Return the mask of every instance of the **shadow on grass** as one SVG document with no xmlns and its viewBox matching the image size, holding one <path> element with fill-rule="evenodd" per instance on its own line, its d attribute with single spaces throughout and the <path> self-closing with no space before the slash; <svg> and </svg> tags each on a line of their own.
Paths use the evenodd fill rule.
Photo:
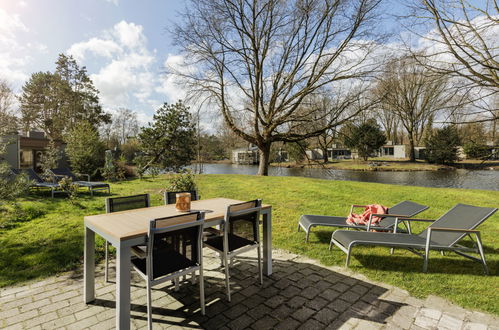
<svg viewBox="0 0 499 330">
<path fill-rule="evenodd" d="M 155 305 L 153 300 L 153 323 L 194 328 L 217 329 L 226 325 L 232 328 L 265 327 L 274 327 L 279 323 L 293 319 L 294 324 L 303 324 L 313 319 L 325 326 L 339 328 L 352 317 L 382 324 L 400 308 L 402 304 L 379 298 L 388 290 L 382 287 L 346 276 L 316 265 L 293 261 L 273 260 L 274 273 L 268 277 L 264 277 L 264 287 L 258 285 L 256 260 L 252 258 L 245 258 L 236 262 L 231 269 L 232 302 L 227 301 L 223 277 L 213 277 L 215 272 L 220 273 L 221 269 L 205 272 L 206 316 L 200 314 L 198 284 L 193 285 L 189 282 L 184 282 L 176 293 L 170 283 L 157 289 L 172 297 L 183 305 L 174 309 L 170 309 Z M 132 300 L 132 319 L 147 321 L 146 305 L 137 304 Z M 110 308 L 116 308 L 115 301 L 97 298 L 93 304 Z M 145 282 L 138 282 L 142 287 L 137 290 L 145 290 Z"/>
<path fill-rule="evenodd" d="M 397 249 L 393 255 L 382 256 L 373 254 L 365 254 L 361 255 L 353 253 L 352 257 L 361 263 L 362 267 L 376 270 L 404 272 L 409 273 L 419 273 L 423 274 L 422 270 L 423 264 L 423 258 L 414 255 L 402 256 L 397 254 Z M 453 253 L 447 252 L 443 257 L 434 252 L 430 256 L 428 267 L 428 274 L 442 274 L 473 275 L 484 275 L 483 267 L 481 263 L 464 258 Z M 490 276 L 498 275 L 497 270 L 499 267 L 499 261 L 495 260 L 487 260 Z"/>
</svg>

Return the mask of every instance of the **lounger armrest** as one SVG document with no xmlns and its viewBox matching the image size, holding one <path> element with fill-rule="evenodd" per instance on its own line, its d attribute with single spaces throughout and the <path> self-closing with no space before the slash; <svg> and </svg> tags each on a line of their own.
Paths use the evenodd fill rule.
<svg viewBox="0 0 499 330">
<path fill-rule="evenodd" d="M 90 175 L 88 174 L 79 173 L 75 173 L 76 176 L 79 177 L 77 176 L 81 177 L 85 177 L 88 179 L 85 181 L 89 182 L 90 180 Z"/>
<path fill-rule="evenodd" d="M 350 214 L 353 213 L 353 209 L 357 207 L 365 207 L 363 208 L 367 207 L 367 205 L 353 204 L 351 205 Z"/>
<path fill-rule="evenodd" d="M 453 228 L 434 227 L 429 227 L 428 230 L 435 231 L 445 231 L 454 232 L 473 233 L 480 233 L 480 231 L 478 230 L 465 229 Z"/>
<path fill-rule="evenodd" d="M 403 221 L 410 221 L 427 222 L 434 222 L 437 220 L 429 219 L 413 218 L 404 217 L 402 218 L 398 218 L 398 220 Z"/>
<path fill-rule="evenodd" d="M 386 217 L 392 217 L 405 218 L 409 216 L 407 215 L 390 214 L 371 214 L 371 216 Z"/>
</svg>

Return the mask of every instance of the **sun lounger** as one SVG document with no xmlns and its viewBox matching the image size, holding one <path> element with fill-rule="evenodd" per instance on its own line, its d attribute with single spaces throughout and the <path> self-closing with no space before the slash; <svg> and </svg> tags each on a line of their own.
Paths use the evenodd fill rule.
<svg viewBox="0 0 499 330">
<path fill-rule="evenodd" d="M 330 249 L 334 244 L 347 254 L 346 265 L 348 267 L 352 248 L 357 245 L 384 246 L 394 248 L 402 248 L 407 249 L 424 258 L 423 268 L 423 272 L 427 271 L 429 255 L 429 250 L 447 251 L 451 251 L 465 257 L 482 263 L 485 273 L 488 274 L 488 270 L 483 249 L 479 230 L 474 230 L 489 217 L 498 210 L 495 208 L 479 207 L 462 204 L 458 204 L 451 209 L 437 220 L 419 219 L 409 218 L 396 219 L 395 228 L 396 229 L 399 221 L 416 221 L 433 222 L 430 226 L 418 235 L 395 233 L 348 231 L 344 230 L 338 230 L 333 233 L 331 238 Z M 470 248 L 460 245 L 457 243 L 467 236 L 471 239 L 475 235 L 474 247 Z M 480 258 L 475 257 L 467 254 L 464 252 L 471 252 L 479 254 Z M 417 251 L 424 250 L 424 254 Z"/>
<path fill-rule="evenodd" d="M 60 185 L 58 183 L 48 182 L 44 180 L 31 168 L 27 169 L 22 169 L 22 170 L 11 168 L 11 170 L 15 175 L 19 175 L 25 173 L 28 177 L 28 178 L 32 183 L 29 187 L 37 190 L 46 189 L 51 190 L 51 195 L 53 199 L 55 193 L 60 193 L 64 192 L 60 189 Z"/>
<path fill-rule="evenodd" d="M 370 223 L 367 226 L 363 225 L 351 225 L 346 223 L 347 217 L 315 215 L 302 215 L 299 221 L 298 228 L 298 232 L 302 227 L 306 234 L 305 242 L 308 242 L 310 232 L 312 228 L 318 226 L 331 227 L 350 228 L 362 230 L 391 231 L 393 228 L 395 221 L 395 217 L 412 217 L 428 208 L 428 206 L 423 205 L 410 201 L 403 201 L 388 209 L 388 214 L 382 215 L 381 214 L 382 220 L 375 226 Z M 354 207 L 364 207 L 367 205 L 357 205 L 355 204 L 351 206 L 351 214 L 353 211 Z M 410 233 L 410 225 L 408 225 L 408 230 Z M 371 215 L 376 217 L 376 214 Z"/>
<path fill-rule="evenodd" d="M 77 176 L 71 172 L 68 168 L 59 168 L 55 169 L 50 170 L 56 178 L 60 179 L 64 177 L 68 177 L 72 179 L 74 183 L 75 183 L 82 187 L 88 188 L 92 196 L 94 191 L 105 190 L 110 194 L 110 186 L 108 183 L 100 182 L 94 182 L 90 181 L 90 176 L 87 174 L 80 174 L 80 176 L 86 176 L 88 181 L 83 181 L 79 180 Z"/>
</svg>

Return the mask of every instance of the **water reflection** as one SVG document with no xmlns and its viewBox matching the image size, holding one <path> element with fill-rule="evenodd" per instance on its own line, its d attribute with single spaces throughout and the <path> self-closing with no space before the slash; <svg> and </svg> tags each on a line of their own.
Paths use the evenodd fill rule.
<svg viewBox="0 0 499 330">
<path fill-rule="evenodd" d="M 269 170 L 269 175 L 276 176 L 297 176 L 336 180 L 344 180 L 393 184 L 433 187 L 444 187 L 474 189 L 495 190 L 499 190 L 499 172 L 495 171 L 481 170 L 464 170 L 460 169 L 453 171 L 428 171 L 406 172 L 380 172 L 339 170 L 318 168 L 295 168 L 271 167 Z M 215 164 L 203 164 L 203 173 L 208 174 L 240 174 L 255 175 L 259 167 L 248 165 Z"/>
</svg>

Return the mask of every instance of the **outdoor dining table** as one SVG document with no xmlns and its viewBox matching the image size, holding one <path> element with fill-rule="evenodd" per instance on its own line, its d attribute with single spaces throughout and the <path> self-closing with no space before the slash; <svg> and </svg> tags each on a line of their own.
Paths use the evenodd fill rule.
<svg viewBox="0 0 499 330">
<path fill-rule="evenodd" d="M 131 246 L 145 244 L 150 220 L 157 218 L 171 216 L 179 214 L 174 204 L 137 209 L 112 213 L 84 216 L 85 233 L 84 252 L 84 300 L 86 304 L 95 300 L 95 233 L 101 236 L 116 248 L 116 329 L 130 329 L 131 255 Z M 221 224 L 224 218 L 226 210 L 229 205 L 243 202 L 238 200 L 223 198 L 214 198 L 205 200 L 193 201 L 191 205 L 191 211 L 205 211 L 205 228 L 211 227 Z M 272 275 L 271 205 L 262 205 L 263 231 L 263 272 L 267 275 Z"/>
</svg>

